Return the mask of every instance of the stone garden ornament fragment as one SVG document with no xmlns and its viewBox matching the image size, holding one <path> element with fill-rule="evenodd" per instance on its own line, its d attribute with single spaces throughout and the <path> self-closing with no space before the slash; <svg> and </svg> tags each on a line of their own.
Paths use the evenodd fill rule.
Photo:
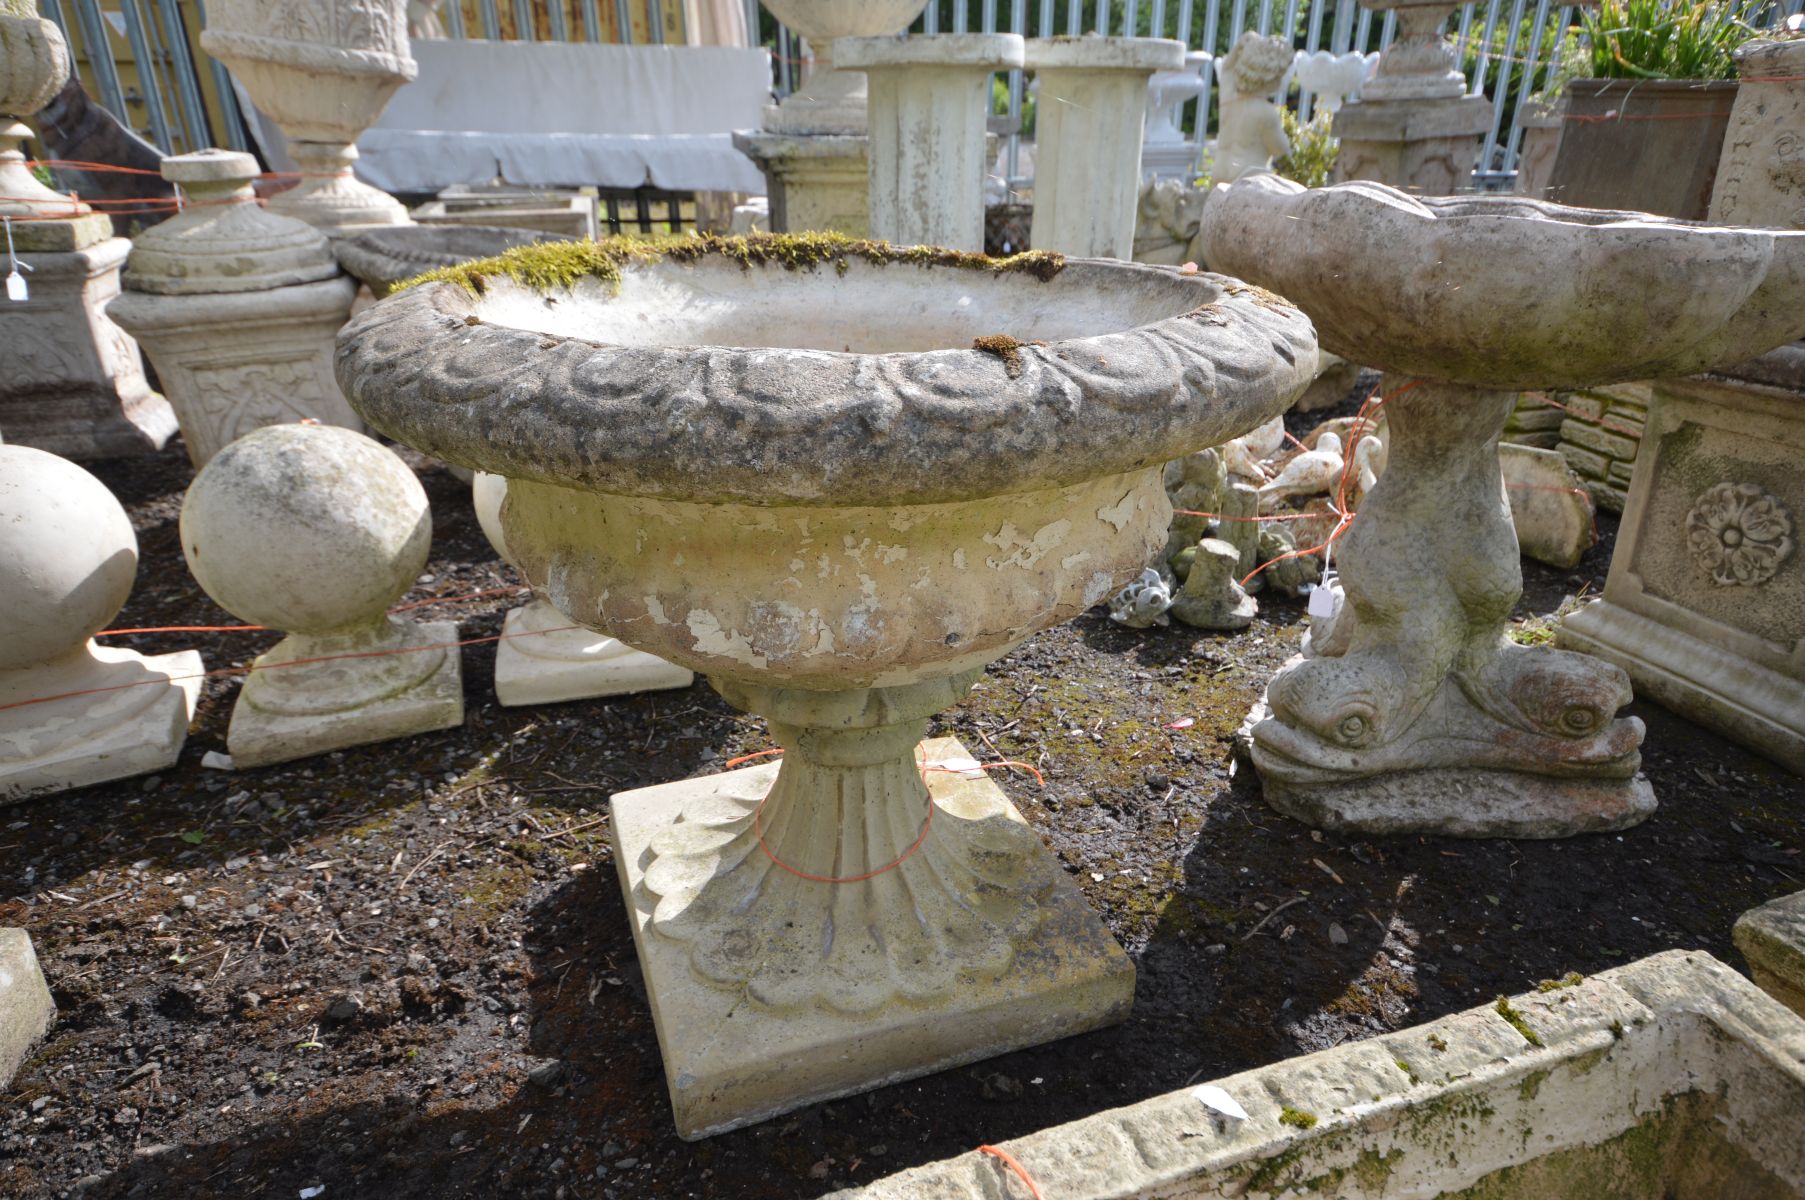
<svg viewBox="0 0 1805 1200">
<path fill-rule="evenodd" d="M 1805 332 L 1805 234 L 1692 225 L 1636 214 L 1574 209 L 1509 197 L 1417 199 L 1375 183 L 1310 190 L 1266 174 L 1218 190 L 1206 212 L 1204 233 L 1212 260 L 1294 300 L 1312 315 L 1329 350 L 1382 368 L 1390 464 L 1338 547 L 1347 602 L 1327 633 L 1274 678 L 1244 737 L 1273 806 L 1315 824 L 1375 831 L 1415 830 L 1473 836 L 1553 836 L 1629 826 L 1652 812 L 1655 797 L 1639 771 L 1642 723 L 1613 716 L 1631 693 L 1621 668 L 1579 653 L 1513 644 L 1503 630 L 1522 589 L 1518 549 L 1500 473 L 1497 440 L 1519 392 L 1695 372 L 1735 362 Z M 1699 527 L 1727 531 L 1747 515 L 1750 534 L 1773 549 L 1725 571 L 1754 574 L 1783 546 L 1779 512 L 1756 497 L 1739 492 L 1706 500 Z M 1572 268 L 1551 276 L 1541 265 L 1559 261 Z"/>
<path fill-rule="evenodd" d="M 410 223 L 405 210 L 393 197 L 355 178 L 356 140 L 378 117 L 396 90 L 414 78 L 418 68 L 409 51 L 406 0 L 308 0 L 299 3 L 262 0 L 213 0 L 201 38 L 202 49 L 226 65 L 262 111 L 275 121 L 289 138 L 288 149 L 303 177 L 297 185 L 270 198 L 269 210 L 306 221 L 333 237 L 370 227 Z"/>
<path fill-rule="evenodd" d="M 496 650 L 495 683 L 497 697 L 504 706 L 531 705 L 690 686 L 694 673 L 614 640 L 575 625 L 542 596 L 535 596 L 529 604 L 508 611 Z M 513 565 L 500 519 L 508 482 L 501 476 L 478 472 L 472 484 L 472 500 L 483 532 L 498 553 Z"/>
<path fill-rule="evenodd" d="M 453 621 L 414 623 L 387 612 L 426 566 L 432 523 L 424 491 L 411 470 L 391 450 L 352 430 L 312 423 L 265 426 L 229 444 L 198 473 L 185 498 L 180 522 L 183 550 L 195 578 L 217 603 L 243 620 L 288 633 L 276 646 L 257 657 L 234 706 L 226 743 L 236 768 L 261 766 L 462 724 L 463 706 L 457 626 Z"/>
<path fill-rule="evenodd" d="M 114 619 L 131 591 L 138 557 L 136 537 L 125 511 L 104 485 L 77 465 L 32 447 L 0 444 L 0 611 L 6 612 L 7 629 L 0 641 L 0 803 L 160 770 L 177 762 L 200 690 L 201 656 L 193 650 L 149 657 L 91 640 Z"/>
<path fill-rule="evenodd" d="M 353 320 L 340 337 L 339 376 L 354 406 L 377 428 L 428 453 L 509 477 L 503 534 L 529 581 L 574 621 L 705 675 L 730 702 L 764 715 L 784 756 L 776 763 L 614 795 L 610 808 L 617 861 L 681 1135 L 696 1138 L 817 1102 L 1121 1020 L 1131 1002 L 1133 967 L 996 783 L 933 764 L 972 756 L 950 738 L 921 743 L 922 725 L 1029 635 L 1084 612 L 1139 574 L 1167 537 L 1164 461 L 1241 433 L 1283 410 L 1310 379 L 1316 342 L 1302 314 L 1220 277 L 1038 254 L 994 261 L 824 237 L 760 236 L 654 249 L 592 246 L 553 264 L 535 247 L 471 269 L 394 295 Z"/>
</svg>

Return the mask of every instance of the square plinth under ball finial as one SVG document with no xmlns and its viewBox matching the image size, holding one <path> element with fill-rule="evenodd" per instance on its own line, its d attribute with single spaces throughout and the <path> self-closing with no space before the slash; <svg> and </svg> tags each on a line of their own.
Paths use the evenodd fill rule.
<svg viewBox="0 0 1805 1200">
<path fill-rule="evenodd" d="M 1037 923 L 1000 973 L 975 967 L 950 993 L 892 996 L 853 1014 L 819 1002 L 772 1007 L 758 1002 L 749 986 L 706 982 L 692 965 L 692 944 L 664 934 L 652 922 L 656 898 L 644 886 L 655 837 L 668 831 L 679 816 L 747 814 L 770 789 L 779 769 L 773 759 L 757 766 L 615 794 L 610 803 L 615 856 L 660 1045 L 678 1134 L 689 1141 L 755 1123 L 806 1105 L 882 1086 L 1113 1024 L 1126 1018 L 1132 1003 L 1136 969 L 1050 851 L 1033 838 L 1026 875 L 1038 893 Z M 926 773 L 937 821 L 1023 821 L 996 783 L 977 771 Z M 935 738 L 921 744 L 926 764 L 968 762 L 972 755 L 954 738 Z M 789 975 L 827 969 L 811 958 L 797 958 Z M 822 890 L 821 911 L 828 909 L 827 890 L 862 884 L 809 883 Z M 783 991 L 806 995 L 808 984 L 785 980 Z M 731 854 L 729 826 L 721 826 L 722 854 Z"/>
</svg>

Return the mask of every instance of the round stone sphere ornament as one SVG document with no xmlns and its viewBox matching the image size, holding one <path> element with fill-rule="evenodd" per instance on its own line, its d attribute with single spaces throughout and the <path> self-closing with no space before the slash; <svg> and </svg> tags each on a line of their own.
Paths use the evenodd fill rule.
<svg viewBox="0 0 1805 1200">
<path fill-rule="evenodd" d="M 427 495 L 401 458 L 368 437 L 340 427 L 303 423 L 264 427 L 227 446 L 199 472 L 184 501 L 180 525 L 184 554 L 197 581 L 221 606 L 247 622 L 285 631 L 290 635 L 256 660 L 233 711 L 227 743 L 237 767 L 264 765 L 461 724 L 464 713 L 455 622 L 409 622 L 389 613 L 425 566 L 432 536 Z"/>
<path fill-rule="evenodd" d="M 0 636 L 0 802 L 162 769 L 178 758 L 198 692 L 201 658 L 193 651 L 152 657 L 96 644 L 90 639 L 116 617 L 131 592 L 137 564 L 136 538 L 124 509 L 100 481 L 72 462 L 43 451 L 19 445 L 0 445 L 0 609 L 7 614 L 4 636 Z"/>
</svg>

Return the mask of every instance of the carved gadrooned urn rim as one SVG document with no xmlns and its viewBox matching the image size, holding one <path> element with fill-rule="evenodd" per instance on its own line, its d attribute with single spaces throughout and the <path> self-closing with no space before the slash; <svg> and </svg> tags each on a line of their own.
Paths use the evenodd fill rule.
<svg viewBox="0 0 1805 1200">
<path fill-rule="evenodd" d="M 877 261 L 897 252 L 881 243 L 857 243 L 810 267 L 748 260 L 746 248 L 779 245 L 780 240 L 717 239 L 684 257 L 623 265 L 623 285 L 635 271 L 676 276 L 644 284 L 738 290 L 756 304 L 780 281 L 828 289 L 837 279 L 894 291 L 898 302 L 944 283 L 948 298 L 987 293 L 968 271 L 997 287 L 1036 289 L 1035 308 L 1155 290 L 1169 316 L 1137 327 L 1035 344 L 986 323 L 980 302 L 960 348 L 888 353 L 713 345 L 615 345 L 488 322 L 484 312 L 519 309 L 525 288 L 502 275 L 486 275 L 480 297 L 454 282 L 422 283 L 372 306 L 340 332 L 338 379 L 351 404 L 379 431 L 425 452 L 473 469 L 598 492 L 700 502 L 837 506 L 924 504 L 1050 488 L 1149 467 L 1240 434 L 1282 410 L 1313 377 L 1318 356 L 1310 322 L 1285 300 L 1225 277 L 1105 260 L 1041 260 L 1038 271 L 996 271 L 993 259 L 913 250 L 923 261 Z M 585 281 L 592 302 L 613 303 L 601 281 Z M 813 278 L 784 281 L 790 270 Z"/>
<path fill-rule="evenodd" d="M 1696 373 L 1741 361 L 1805 334 L 1805 232 L 1708 225 L 1639 213 L 1576 208 L 1511 196 L 1423 198 L 1367 181 L 1309 190 L 1272 174 L 1255 174 L 1216 189 L 1203 215 L 1204 253 L 1211 265 L 1285 294 L 1311 316 L 1326 350 L 1392 372 L 1492 389 L 1575 387 Z"/>
</svg>

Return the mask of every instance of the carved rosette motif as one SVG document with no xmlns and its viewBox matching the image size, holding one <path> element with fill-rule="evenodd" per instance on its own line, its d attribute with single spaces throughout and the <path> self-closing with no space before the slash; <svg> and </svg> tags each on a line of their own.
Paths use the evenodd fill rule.
<svg viewBox="0 0 1805 1200">
<path fill-rule="evenodd" d="M 1726 482 L 1715 485 L 1699 496 L 1686 519 L 1687 545 L 1695 560 L 1717 584 L 1727 586 L 1758 586 L 1773 578 L 1795 550 L 1793 518 L 1783 502 L 1757 484 Z"/>
</svg>

